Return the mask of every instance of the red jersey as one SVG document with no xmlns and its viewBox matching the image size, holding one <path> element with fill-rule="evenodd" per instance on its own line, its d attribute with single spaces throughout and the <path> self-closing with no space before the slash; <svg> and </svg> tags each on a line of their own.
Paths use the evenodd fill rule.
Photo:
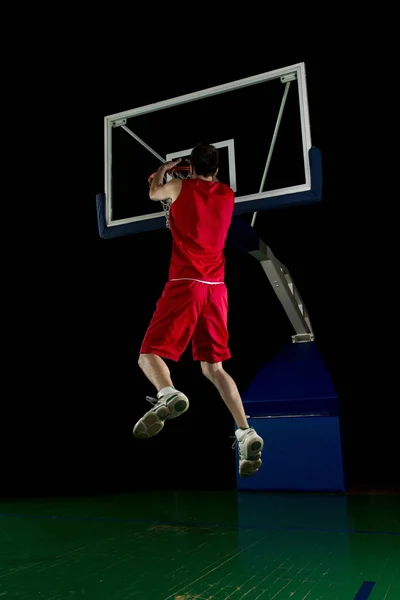
<svg viewBox="0 0 400 600">
<path fill-rule="evenodd" d="M 182 188 L 180 194 L 170 208 L 169 223 L 173 239 L 172 252 L 169 273 L 169 279 L 191 279 L 207 282 L 223 282 L 225 274 L 225 264 L 224 249 L 229 227 L 231 223 L 234 207 L 234 191 L 226 184 L 194 178 L 182 181 Z"/>
</svg>

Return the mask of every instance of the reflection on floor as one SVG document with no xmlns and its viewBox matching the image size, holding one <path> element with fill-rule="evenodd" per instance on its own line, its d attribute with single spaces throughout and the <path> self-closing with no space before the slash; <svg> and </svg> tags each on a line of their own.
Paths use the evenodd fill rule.
<svg viewBox="0 0 400 600">
<path fill-rule="evenodd" d="M 251 492 L 191 492 L 153 492 L 105 497 L 0 501 L 0 599 L 72 600 L 76 598 L 118 600 L 228 600 L 289 599 L 302 600 L 400 600 L 400 496 L 370 495 L 274 494 Z"/>
</svg>

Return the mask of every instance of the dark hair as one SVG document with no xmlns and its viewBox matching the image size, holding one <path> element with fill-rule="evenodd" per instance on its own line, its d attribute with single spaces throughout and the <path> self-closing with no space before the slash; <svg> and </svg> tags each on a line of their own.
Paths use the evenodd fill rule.
<svg viewBox="0 0 400 600">
<path fill-rule="evenodd" d="M 193 149 L 191 155 L 191 164 L 198 176 L 208 177 L 214 174 L 218 167 L 219 161 L 219 151 L 212 145 L 198 143 Z"/>
</svg>

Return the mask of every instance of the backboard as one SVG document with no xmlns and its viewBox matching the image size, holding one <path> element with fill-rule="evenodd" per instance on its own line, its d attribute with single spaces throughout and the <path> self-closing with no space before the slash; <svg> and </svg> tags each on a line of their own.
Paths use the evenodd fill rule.
<svg viewBox="0 0 400 600">
<path fill-rule="evenodd" d="M 312 171 L 310 163 L 311 136 L 307 92 L 305 64 L 299 63 L 287 67 L 107 116 L 104 120 L 105 150 L 105 218 L 107 227 L 130 224 L 130 233 L 165 228 L 165 218 L 159 203 L 150 201 L 148 195 L 148 177 L 164 162 L 178 157 L 187 158 L 193 146 L 199 142 L 214 144 L 220 151 L 220 165 L 218 179 L 230 185 L 235 192 L 235 214 L 252 213 L 271 209 L 283 202 L 297 204 L 315 198 L 303 193 L 312 190 Z"/>
</svg>

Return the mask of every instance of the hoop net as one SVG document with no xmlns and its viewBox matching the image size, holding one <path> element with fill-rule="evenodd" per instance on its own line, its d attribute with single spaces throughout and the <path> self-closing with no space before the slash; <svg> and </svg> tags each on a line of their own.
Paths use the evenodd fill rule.
<svg viewBox="0 0 400 600">
<path fill-rule="evenodd" d="M 177 166 L 165 172 L 163 183 L 167 183 L 167 175 L 174 178 L 187 179 L 190 177 L 190 166 Z M 171 203 L 171 199 L 167 198 L 161 201 L 162 207 L 165 214 L 166 222 L 166 227 L 169 228 L 169 216 Z M 149 176 L 148 180 L 149 186 L 150 186 L 153 179 L 156 173 L 156 171 Z"/>
</svg>

